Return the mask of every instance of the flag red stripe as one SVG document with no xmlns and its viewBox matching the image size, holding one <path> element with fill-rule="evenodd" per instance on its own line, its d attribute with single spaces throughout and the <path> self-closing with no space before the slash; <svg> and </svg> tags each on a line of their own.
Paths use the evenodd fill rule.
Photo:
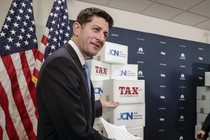
<svg viewBox="0 0 210 140">
<path fill-rule="evenodd" d="M 43 34 L 41 41 L 43 43 L 46 47 L 46 45 L 48 41 L 48 37 L 44 35 Z"/>
<path fill-rule="evenodd" d="M 31 121 L 27 112 L 26 108 L 24 104 L 23 98 L 21 94 L 20 87 L 19 89 L 18 82 L 16 72 L 13 62 L 10 56 L 11 55 L 6 55 L 8 56 L 2 57 L 2 60 L 4 64 L 6 69 L 7 69 L 9 78 L 10 78 L 12 87 L 12 92 L 15 103 L 17 108 L 20 115 L 20 117 L 26 132 L 30 140 L 31 139 L 36 139 L 36 136 L 33 130 L 32 122 Z M 8 63 L 9 62 L 11 63 Z"/>
<path fill-rule="evenodd" d="M 20 52 L 20 54 L 19 52 L 20 56 L 21 60 L 20 58 L 22 65 L 22 69 L 28 85 L 29 92 L 31 96 L 35 109 L 37 110 L 36 101 L 36 91 L 34 83 L 32 81 L 32 77 L 29 66 L 27 60 L 25 53 L 26 52 Z M 38 118 L 37 115 L 39 114 L 36 114 L 37 119 Z"/>
<path fill-rule="evenodd" d="M 35 68 L 34 67 L 33 76 L 36 77 L 38 80 L 39 71 Z"/>
<path fill-rule="evenodd" d="M 0 125 L 0 140 L 3 140 L 3 131 Z"/>
<path fill-rule="evenodd" d="M 8 99 L 5 91 L 1 83 L 0 84 L 0 98 L 1 96 L 0 100 L 0 104 L 4 112 L 6 121 L 5 124 L 6 122 L 6 129 L 8 136 L 11 140 L 17 140 L 19 139 L 16 131 L 11 118 L 9 112 Z M 1 127 L 0 132 L 0 136 L 1 134 L 0 138 L 2 137 L 3 140 L 3 130 Z"/>
<path fill-rule="evenodd" d="M 44 54 L 42 52 L 38 51 L 37 54 L 36 58 L 41 62 L 42 62 L 44 58 Z"/>
</svg>

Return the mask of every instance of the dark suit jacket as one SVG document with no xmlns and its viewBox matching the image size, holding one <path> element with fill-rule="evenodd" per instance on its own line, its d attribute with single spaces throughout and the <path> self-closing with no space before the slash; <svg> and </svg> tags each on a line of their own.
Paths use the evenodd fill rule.
<svg viewBox="0 0 210 140">
<path fill-rule="evenodd" d="M 100 135 L 93 127 L 95 117 L 101 115 L 102 111 L 102 107 L 100 101 L 95 101 L 93 90 L 93 85 L 92 90 L 91 98 L 89 98 L 88 93 L 88 88 L 85 76 L 82 71 L 82 66 L 76 53 L 72 47 L 67 43 L 65 45 L 56 51 L 50 56 L 46 59 L 41 68 L 37 85 L 37 99 L 39 115 L 38 120 L 37 140 L 108 140 L 108 139 Z"/>
<path fill-rule="evenodd" d="M 204 140 L 208 137 L 208 133 L 210 132 L 210 112 L 205 119 L 205 120 L 202 126 L 201 130 L 205 131 L 205 135 L 204 138 L 205 136 Z"/>
</svg>

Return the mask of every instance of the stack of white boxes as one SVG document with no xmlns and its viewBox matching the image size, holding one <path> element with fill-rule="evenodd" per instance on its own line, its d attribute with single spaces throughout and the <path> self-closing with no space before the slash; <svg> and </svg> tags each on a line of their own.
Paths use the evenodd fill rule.
<svg viewBox="0 0 210 140">
<path fill-rule="evenodd" d="M 207 117 L 208 113 L 210 113 L 210 72 L 205 72 L 205 86 L 203 86 L 197 87 L 197 93 L 196 97 L 197 101 L 197 106 L 196 110 L 197 114 L 197 123 L 195 127 L 195 138 L 197 133 L 200 129 L 201 131 L 201 128 L 204 122 L 206 117 Z M 206 140 L 210 140 L 209 138 Z"/>
<path fill-rule="evenodd" d="M 109 122 L 116 125 L 125 125 L 128 131 L 132 134 L 139 137 L 143 138 L 145 122 L 145 80 L 138 80 L 138 65 L 132 64 L 127 64 L 128 52 L 128 46 L 107 42 L 103 48 L 98 55 L 94 57 L 94 59 L 88 61 L 91 73 L 91 77 L 95 91 L 95 96 L 97 100 L 100 94 L 108 101 L 119 101 L 119 106 L 114 109 L 108 109 L 104 110 L 102 117 Z M 104 130 L 100 120 L 96 120 L 95 125 L 94 123 L 94 128 L 100 131 Z M 102 134 L 106 135 L 105 132 Z"/>
</svg>

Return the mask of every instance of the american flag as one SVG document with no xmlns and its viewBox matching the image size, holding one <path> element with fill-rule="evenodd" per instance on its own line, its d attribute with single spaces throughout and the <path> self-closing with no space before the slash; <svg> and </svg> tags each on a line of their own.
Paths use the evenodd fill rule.
<svg viewBox="0 0 210 140">
<path fill-rule="evenodd" d="M 19 140 L 17 139 L 25 140 L 29 139 L 32 140 L 36 140 L 37 118 L 37 110 L 36 103 L 35 88 L 34 84 L 31 79 L 33 70 L 35 63 L 35 54 L 37 50 L 37 39 L 36 37 L 32 4 L 32 0 L 13 0 L 1 30 L 0 35 L 0 139 L 3 140 L 11 139 L 12 140 Z"/>
<path fill-rule="evenodd" d="M 50 13 L 48 19 L 46 26 L 46 31 L 44 35 L 42 36 L 41 45 L 39 48 L 39 51 L 36 57 L 36 61 L 35 68 L 33 74 L 33 80 L 35 84 L 37 83 L 39 72 L 42 64 L 44 60 L 45 59 L 55 51 L 66 43 L 70 38 L 70 21 L 68 17 L 68 13 L 67 4 L 66 0 L 55 0 Z"/>
</svg>

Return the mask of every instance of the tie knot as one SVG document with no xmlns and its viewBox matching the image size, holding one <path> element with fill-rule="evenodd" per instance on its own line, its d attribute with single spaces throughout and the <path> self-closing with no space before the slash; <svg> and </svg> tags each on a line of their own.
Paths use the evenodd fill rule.
<svg viewBox="0 0 210 140">
<path fill-rule="evenodd" d="M 83 65 L 83 68 L 89 69 L 88 63 L 86 61 Z"/>
</svg>

